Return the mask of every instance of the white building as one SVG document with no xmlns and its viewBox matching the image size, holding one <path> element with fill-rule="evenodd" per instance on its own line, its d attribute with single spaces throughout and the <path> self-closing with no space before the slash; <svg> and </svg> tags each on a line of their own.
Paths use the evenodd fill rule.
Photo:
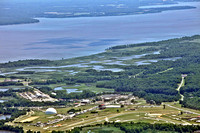
<svg viewBox="0 0 200 133">
<path fill-rule="evenodd" d="M 52 108 L 48 108 L 45 112 L 45 114 L 57 114 L 57 113 L 56 109 Z"/>
<path fill-rule="evenodd" d="M 106 105 L 106 108 L 121 108 L 121 105 Z"/>
<path fill-rule="evenodd" d="M 81 105 L 89 104 L 90 102 L 90 100 L 88 99 L 84 99 L 81 101 Z"/>
</svg>

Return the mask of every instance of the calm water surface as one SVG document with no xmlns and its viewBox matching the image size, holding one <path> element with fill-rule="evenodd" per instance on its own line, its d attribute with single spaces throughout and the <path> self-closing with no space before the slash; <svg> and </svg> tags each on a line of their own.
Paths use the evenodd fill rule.
<svg viewBox="0 0 200 133">
<path fill-rule="evenodd" d="M 161 13 L 134 15 L 122 16 L 94 17 L 72 18 L 39 18 L 41 23 L 31 24 L 14 25 L 4 26 L 0 26 L 0 62 L 13 61 L 13 60 L 33 58 L 46 59 L 57 59 L 75 57 L 84 55 L 88 55 L 96 53 L 101 52 L 106 48 L 110 46 L 142 42 L 150 41 L 154 41 L 178 37 L 200 34 L 200 2 L 192 2 L 190 3 L 179 3 L 179 5 L 185 5 L 196 6 L 196 9 L 181 10 L 173 11 L 165 11 Z"/>
<path fill-rule="evenodd" d="M 4 89 L 0 88 L 0 92 L 4 92 L 8 90 L 10 89 Z"/>
<path fill-rule="evenodd" d="M 0 99 L 0 103 L 4 103 L 5 102 L 9 100 L 4 100 Z"/>
<path fill-rule="evenodd" d="M 15 132 L 3 130 L 0 130 L 0 133 L 17 133 Z"/>
<path fill-rule="evenodd" d="M 0 120 L 5 120 L 7 118 L 11 118 L 11 115 L 0 115 Z"/>
<path fill-rule="evenodd" d="M 83 91 L 78 91 L 78 89 L 74 88 L 67 88 L 69 89 L 65 89 L 67 92 L 68 94 L 74 92 L 81 92 Z M 57 90 L 65 90 L 64 89 L 63 87 L 58 87 L 54 88 L 55 92 Z M 75 84 L 75 86 L 76 86 L 76 85 Z"/>
</svg>

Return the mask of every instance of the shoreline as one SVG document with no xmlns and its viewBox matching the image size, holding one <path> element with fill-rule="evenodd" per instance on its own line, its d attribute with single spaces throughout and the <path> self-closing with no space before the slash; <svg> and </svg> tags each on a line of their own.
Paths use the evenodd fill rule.
<svg viewBox="0 0 200 133">
<path fill-rule="evenodd" d="M 198 23 L 199 19 L 195 17 L 197 15 L 199 8 L 198 3 L 194 2 L 190 2 L 183 5 L 189 5 L 198 7 L 195 9 L 187 10 L 167 11 L 160 13 L 154 13 L 135 15 L 112 16 L 98 17 L 91 17 L 61 18 L 53 18 L 55 19 L 47 18 L 43 18 L 39 19 L 40 23 L 13 26 L 0 26 L 0 34 L 4 35 L 0 41 L 2 45 L 1 50 L 1 59 L 0 63 L 5 63 L 11 61 L 23 60 L 30 59 L 41 59 L 56 60 L 74 58 L 82 56 L 88 56 L 92 54 L 96 54 L 102 52 L 109 47 L 114 46 L 128 44 L 147 42 L 158 41 L 186 36 L 190 36 L 195 35 L 200 33 Z M 166 25 L 167 18 L 167 17 L 171 17 L 169 21 Z M 177 17 L 172 16 L 177 14 Z M 188 19 L 184 19 L 186 16 Z"/>
<path fill-rule="evenodd" d="M 141 12 L 137 13 L 133 13 L 135 12 L 131 13 L 120 14 L 108 15 L 101 15 L 97 16 L 93 15 L 89 16 L 75 16 L 61 17 L 57 16 L 59 17 L 40 17 L 30 18 L 32 17 L 28 18 L 36 21 L 32 22 L 13 23 L 12 22 L 9 24 L 10 23 L 6 24 L 0 24 L 0 27 L 3 26 L 21 25 L 27 24 L 31 24 L 40 23 L 40 20 L 37 18 L 56 19 L 61 18 L 59 19 L 74 18 L 85 18 L 89 17 L 87 18 L 96 17 L 111 17 L 126 16 L 139 15 L 148 14 L 161 13 L 167 11 L 172 11 L 185 10 L 194 9 L 198 7 L 192 6 L 178 6 L 179 3 L 175 4 L 171 4 L 172 6 L 166 7 L 156 7 L 142 8 L 138 7 L 138 9 L 162 9 L 157 11 L 144 12 L 140 13 Z M 158 6 L 156 5 L 148 5 L 151 6 Z M 186 2 L 180 2 L 183 3 L 188 3 Z M 173 9 L 174 8 L 178 8 L 177 9 Z M 177 5 L 177 6 L 175 6 L 173 5 Z M 172 9 L 168 9 L 171 8 L 172 8 Z M 168 5 L 167 3 L 166 5 Z M 143 7 L 142 5 L 141 7 Z"/>
<path fill-rule="evenodd" d="M 189 38 L 197 36 L 200 36 L 200 34 L 195 34 L 197 35 L 185 36 L 180 37 L 176 38 L 173 38 L 156 41 L 144 42 L 139 43 L 127 44 L 116 45 L 108 47 L 105 49 L 103 50 L 105 51 L 100 51 L 97 53 L 86 55 L 82 56 L 72 57 L 60 59 L 54 59 L 56 60 L 50 59 L 44 59 L 40 58 L 36 59 L 37 58 L 33 59 L 35 58 L 25 59 L 14 60 L 12 61 L 0 62 L 0 65 L 11 63 L 17 62 L 20 61 L 35 61 L 37 60 L 44 61 L 42 60 L 46 61 L 50 61 L 54 62 L 55 61 L 70 60 L 78 58 L 82 58 L 92 56 L 103 53 L 110 49 L 118 47 L 125 47 L 131 45 L 138 45 L 148 43 L 157 43 L 159 42 L 172 40 L 176 39 Z"/>
</svg>

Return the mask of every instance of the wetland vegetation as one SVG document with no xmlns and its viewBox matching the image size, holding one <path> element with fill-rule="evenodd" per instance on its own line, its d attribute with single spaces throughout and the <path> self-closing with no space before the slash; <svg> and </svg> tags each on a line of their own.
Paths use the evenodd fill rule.
<svg viewBox="0 0 200 133">
<path fill-rule="evenodd" d="M 136 44 L 125 45 L 110 47 L 105 52 L 88 56 L 54 61 L 42 60 L 26 60 L 1 64 L 1 76 L 2 81 L 8 80 L 10 82 L 1 82 L 1 86 L 8 88 L 12 88 L 12 86 L 23 86 L 23 82 L 28 82 L 31 86 L 44 88 L 39 90 L 44 91 L 47 86 L 49 95 L 51 92 L 60 93 L 55 97 L 60 97 L 62 90 L 57 91 L 53 88 L 64 86 L 66 90 L 72 88 L 79 91 L 88 90 L 98 93 L 107 91 L 108 92 L 116 91 L 114 92 L 131 92 L 136 96 L 144 98 L 149 102 L 152 100 L 159 104 L 166 102 L 178 101 L 180 99 L 180 95 L 176 89 L 181 81 L 181 74 L 187 74 L 185 82 L 185 86 L 181 89 L 180 93 L 186 96 L 183 102 L 183 106 L 191 106 L 190 103 L 195 102 L 198 98 L 198 93 L 193 93 L 198 91 L 198 87 L 194 85 L 198 85 L 198 69 L 199 63 L 198 61 L 200 44 L 199 43 L 200 36 L 196 35 L 197 36 L 179 38 L 156 42 L 151 42 Z M 137 62 L 145 62 L 148 64 L 137 64 Z M 14 74 L 4 74 L 4 73 L 14 72 Z M 199 108 L 199 105 L 194 107 Z M 189 90 L 191 93 L 187 94 Z M 195 98 L 196 100 L 190 100 Z M 193 89 L 189 88 L 192 86 Z M 50 69 L 53 71 L 48 71 Z M 82 92 L 77 92 L 78 94 Z M 155 60 L 157 61 L 150 61 Z"/>
<path fill-rule="evenodd" d="M 51 61 L 45 60 L 27 60 L 5 63 L 0 63 L 1 78 L 0 76 L 1 86 L 0 97 L 6 101 L 0 103 L 1 107 L 8 107 L 9 110 L 12 107 L 49 107 L 54 106 L 71 107 L 70 99 L 81 99 L 95 97 L 104 94 L 116 93 L 129 94 L 145 99 L 146 104 L 158 104 L 160 109 L 163 103 L 170 102 L 175 103 L 179 106 L 178 101 L 180 102 L 180 106 L 196 109 L 200 109 L 199 100 L 199 71 L 200 43 L 200 35 L 196 35 L 191 37 L 185 37 L 155 42 L 151 42 L 136 44 L 125 45 L 110 47 L 104 52 L 88 56 L 79 57 L 75 58 Z M 34 92 L 34 88 L 54 98 L 59 100 L 55 102 L 33 102 L 20 97 L 19 93 L 28 92 Z M 166 103 L 169 108 L 170 106 L 173 115 L 177 114 L 181 109 L 175 105 Z M 185 131 L 185 127 L 175 127 L 169 131 L 178 132 L 178 128 Z M 113 118 L 114 121 L 128 117 L 125 115 L 121 117 Z M 200 127 L 191 127 L 192 132 Z M 181 84 L 182 78 L 183 74 L 185 75 L 184 82 Z M 163 115 L 163 118 L 168 119 L 169 115 Z M 144 62 L 149 64 L 137 64 L 137 62 Z M 179 91 L 176 91 L 180 83 L 181 87 Z M 115 112 L 125 111 L 125 109 L 120 109 L 119 111 L 115 110 Z M 135 129 L 125 129 L 122 131 L 129 130 L 137 130 Z M 154 132 L 161 129 L 153 129 Z M 2 115 L 5 110 L 2 108 Z M 181 95 L 185 97 L 181 100 Z M 11 115 L 11 119 L 16 117 Z M 120 69 L 120 71 L 115 71 L 116 69 Z M 136 114 L 131 116 L 135 118 Z M 73 92 L 69 91 L 74 88 Z M 142 127 L 141 129 L 136 129 L 143 131 Z M 138 106 L 134 106 L 135 109 Z M 187 132 L 191 132 L 188 129 Z"/>
</svg>

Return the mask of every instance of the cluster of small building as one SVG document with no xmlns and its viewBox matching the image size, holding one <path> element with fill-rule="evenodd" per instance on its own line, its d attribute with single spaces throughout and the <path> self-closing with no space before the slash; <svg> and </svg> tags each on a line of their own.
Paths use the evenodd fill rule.
<svg viewBox="0 0 200 133">
<path fill-rule="evenodd" d="M 200 123 L 200 116 L 198 116 L 196 117 L 190 118 L 189 121 L 193 121 L 197 123 Z"/>
<path fill-rule="evenodd" d="M 97 99 L 92 98 L 90 99 L 85 99 L 79 100 L 75 99 L 71 99 L 70 102 L 74 102 L 75 107 L 82 106 L 89 104 L 95 104 L 99 105 L 99 106 L 101 109 L 106 108 L 120 108 L 122 104 L 123 105 L 130 105 L 134 104 L 132 102 L 133 99 L 134 101 L 135 97 L 131 95 L 127 95 L 115 94 L 105 94 L 107 95 L 102 95 L 97 97 Z"/>
<path fill-rule="evenodd" d="M 130 105 L 134 104 L 130 101 L 136 98 L 135 97 L 131 95 L 127 95 L 115 94 L 109 94 L 107 95 L 103 95 L 99 97 L 103 100 L 98 102 L 102 103 L 101 102 L 103 103 L 101 104 L 106 104 L 106 105 L 110 104 L 121 105 Z M 109 107 L 110 106 L 106 107 L 109 108 Z M 113 107 L 115 107 L 114 105 Z"/>
<path fill-rule="evenodd" d="M 89 99 L 85 99 L 79 100 L 75 99 L 71 99 L 70 102 L 74 102 L 72 103 L 76 106 L 74 107 L 83 106 L 89 104 L 95 104 L 104 105 L 108 108 L 113 107 L 115 108 L 120 106 L 121 107 L 120 105 L 130 105 L 134 104 L 131 102 L 134 98 L 135 100 L 135 97 L 131 95 L 127 95 L 115 94 L 105 94 L 107 95 L 102 95 L 97 97 L 97 99 L 93 98 Z M 116 106 L 109 106 L 107 105 L 112 105 L 110 104 L 118 105 Z"/>
<path fill-rule="evenodd" d="M 46 123 L 38 122 L 30 125 L 41 127 L 44 127 L 45 126 L 54 124 L 59 122 L 62 121 L 69 119 L 71 119 L 76 116 L 79 115 L 80 115 L 93 110 L 99 108 L 96 106 L 94 107 L 93 107 L 89 109 L 83 110 L 79 112 L 74 113 L 70 113 L 67 115 L 57 114 L 57 113 L 56 109 L 52 108 L 48 108 L 45 112 L 46 115 L 55 115 L 59 117 L 60 117 L 60 118 L 52 120 L 50 120 Z"/>
<path fill-rule="evenodd" d="M 4 82 L 18 82 L 22 80 L 14 79 L 5 78 Z"/>
<path fill-rule="evenodd" d="M 50 102 L 54 102 L 59 100 L 52 98 L 47 94 L 45 94 L 37 89 L 33 89 L 35 90 L 32 92 L 27 91 L 29 92 L 25 92 L 19 93 L 20 96 L 28 100 L 30 100 L 34 102 L 37 102 L 35 101 L 40 102 L 48 102 L 46 101 Z"/>
<path fill-rule="evenodd" d="M 132 97 L 132 95 L 128 95 L 114 94 L 108 94 L 106 95 L 101 95 L 100 98 L 101 98 L 103 102 L 108 102 L 113 100 L 116 101 L 119 99 L 130 99 L 128 98 Z"/>
<path fill-rule="evenodd" d="M 121 105 L 108 105 L 103 104 L 99 105 L 99 108 L 100 110 L 108 108 L 121 108 Z"/>
<path fill-rule="evenodd" d="M 79 115 L 89 112 L 93 110 L 100 110 L 108 108 L 121 108 L 123 104 L 131 104 L 131 99 L 133 99 L 135 98 L 131 95 L 126 95 L 115 94 L 111 94 L 107 95 L 102 95 L 97 98 L 100 99 L 94 102 L 94 98 L 78 100 L 76 99 L 69 100 L 72 102 L 77 102 L 73 104 L 76 106 L 74 107 L 89 105 L 89 104 L 93 104 L 97 106 L 91 107 L 91 108 L 76 112 L 68 112 L 68 114 L 57 114 L 57 113 L 56 109 L 52 108 L 48 108 L 45 112 L 46 115 L 50 115 L 48 114 L 54 115 L 51 117 L 59 117 L 59 118 L 51 120 L 45 123 L 39 122 L 30 125 L 38 126 L 39 127 L 43 127 L 49 125 L 55 124 L 61 121 L 68 120 L 66 119 L 71 119 L 76 116 Z"/>
</svg>

